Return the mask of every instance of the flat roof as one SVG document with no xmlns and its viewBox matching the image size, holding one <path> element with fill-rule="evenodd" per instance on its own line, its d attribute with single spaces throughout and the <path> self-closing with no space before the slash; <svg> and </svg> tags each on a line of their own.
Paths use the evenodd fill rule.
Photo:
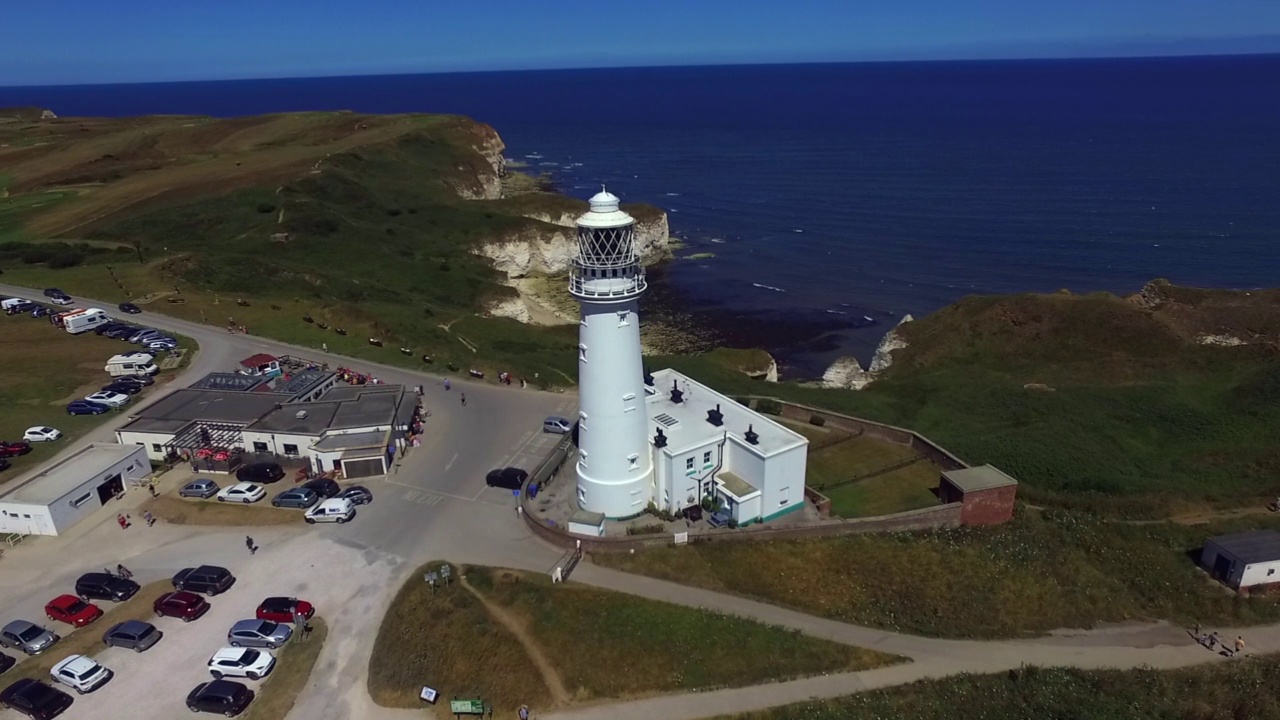
<svg viewBox="0 0 1280 720">
<path fill-rule="evenodd" d="M 328 430 L 338 430 L 385 426 L 390 427 L 395 423 L 397 408 L 406 394 L 402 385 L 378 385 L 337 387 L 314 402 L 287 404 L 278 409 L 272 408 L 249 426 L 247 430 L 318 436 Z"/>
<path fill-rule="evenodd" d="M 1256 530 L 1245 532 L 1225 535 L 1209 538 L 1205 543 L 1214 545 L 1224 553 L 1246 564 L 1269 561 L 1280 560 L 1280 532 L 1273 530 Z"/>
<path fill-rule="evenodd" d="M 175 434 L 194 421 L 182 420 L 172 420 L 148 418 L 138 418 L 117 429 L 117 432 L 134 432 L 168 434 Z"/>
<path fill-rule="evenodd" d="M 289 376 L 288 380 L 278 379 L 273 389 L 275 393 L 288 394 L 292 397 L 304 396 L 334 377 L 336 373 L 319 370 L 304 370 Z"/>
<path fill-rule="evenodd" d="M 603 524 L 606 518 L 603 513 L 587 511 L 579 508 L 572 513 L 568 519 L 570 523 L 582 524 L 597 527 Z"/>
<path fill-rule="evenodd" d="M 290 399 L 286 394 L 192 389 L 188 388 L 175 391 L 136 413 L 134 417 L 167 420 L 200 420 L 249 424 Z"/>
<path fill-rule="evenodd" d="M 278 358 L 274 356 L 264 353 L 258 353 L 242 360 L 240 364 L 245 367 L 252 368 L 256 368 L 261 365 L 268 364 L 274 362 L 278 362 Z"/>
<path fill-rule="evenodd" d="M 668 440 L 667 450 L 674 453 L 702 445 L 726 434 L 738 440 L 741 444 L 767 456 L 809 443 L 805 437 L 757 412 L 674 370 L 665 369 L 653 372 L 653 394 L 647 396 L 645 410 L 648 415 L 650 440 L 660 428 Z M 722 425 L 716 426 L 708 422 L 708 412 L 715 409 L 718 404 L 723 418 Z M 676 403 L 671 400 L 673 381 L 683 394 L 682 402 Z M 745 434 L 749 428 L 759 437 L 756 445 L 746 443 Z"/>
<path fill-rule="evenodd" d="M 38 505 L 49 505 L 70 493 L 90 479 L 108 470 L 113 466 L 135 455 L 139 456 L 140 461 L 149 465 L 143 446 L 108 443 L 92 443 L 43 471 L 27 479 L 1 496 L 0 500 Z"/>
<path fill-rule="evenodd" d="M 387 445 L 387 438 L 389 431 L 374 431 L 372 432 L 365 432 L 331 435 L 327 436 L 313 445 L 314 450 L 329 451 L 374 447 L 383 448 Z"/>
<path fill-rule="evenodd" d="M 189 386 L 190 389 L 218 390 L 247 392 L 257 388 L 267 382 L 260 376 L 254 376 L 237 373 L 215 372 L 207 375 Z"/>
<path fill-rule="evenodd" d="M 977 491 L 1013 485 L 1018 485 L 1017 480 L 1008 475 L 991 465 L 984 465 L 975 467 L 944 471 L 941 475 L 963 492 Z"/>
<path fill-rule="evenodd" d="M 716 479 L 720 480 L 725 490 L 738 499 L 744 499 L 748 496 L 758 492 L 757 488 L 734 473 L 729 471 L 722 471 L 716 475 Z"/>
</svg>

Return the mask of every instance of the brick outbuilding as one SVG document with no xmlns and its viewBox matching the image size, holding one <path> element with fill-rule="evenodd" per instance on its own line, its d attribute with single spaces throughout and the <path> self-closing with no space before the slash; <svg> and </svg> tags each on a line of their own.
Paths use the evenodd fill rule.
<svg viewBox="0 0 1280 720">
<path fill-rule="evenodd" d="M 962 503 L 961 525 L 989 525 L 1005 523 L 1012 518 L 1018 482 L 990 464 L 976 467 L 943 471 L 938 494 L 943 503 Z"/>
</svg>

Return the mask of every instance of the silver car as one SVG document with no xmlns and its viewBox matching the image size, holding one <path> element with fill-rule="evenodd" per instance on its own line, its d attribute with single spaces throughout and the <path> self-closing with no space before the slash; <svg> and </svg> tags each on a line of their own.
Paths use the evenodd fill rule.
<svg viewBox="0 0 1280 720">
<path fill-rule="evenodd" d="M 127 620 L 112 627 L 103 635 L 103 641 L 105 645 L 125 648 L 140 653 L 155 645 L 163 637 L 163 633 L 152 624 L 136 620 Z"/>
<path fill-rule="evenodd" d="M 572 424 L 568 419 L 557 416 L 549 416 L 544 420 L 543 429 L 543 433 L 563 434 L 567 434 L 571 432 L 572 428 Z"/>
<path fill-rule="evenodd" d="M 179 493 L 181 497 L 191 497 L 207 499 L 217 494 L 220 489 L 216 482 L 210 479 L 204 478 L 197 478 L 188 483 L 181 488 Z"/>
<path fill-rule="evenodd" d="M 29 655 L 37 655 L 53 646 L 60 639 L 58 635 L 36 624 L 23 620 L 17 620 L 9 623 L 0 630 L 0 646 L 19 650 Z"/>
<path fill-rule="evenodd" d="M 228 644 L 234 647 L 264 647 L 272 649 L 276 649 L 284 645 L 291 637 L 292 629 L 287 625 L 270 621 L 255 619 L 241 620 L 233 625 L 227 636 Z"/>
</svg>

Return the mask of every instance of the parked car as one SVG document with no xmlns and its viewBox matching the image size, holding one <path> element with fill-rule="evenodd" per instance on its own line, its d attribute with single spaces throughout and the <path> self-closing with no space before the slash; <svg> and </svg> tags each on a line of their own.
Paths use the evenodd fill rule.
<svg viewBox="0 0 1280 720">
<path fill-rule="evenodd" d="M 6 654 L 0 653 L 0 673 L 4 673 L 15 665 L 17 661 L 13 657 Z"/>
<path fill-rule="evenodd" d="M 67 414 L 74 416 L 103 414 L 109 412 L 113 408 L 103 403 L 93 402 L 86 400 L 76 400 L 67 405 L 66 410 Z"/>
<path fill-rule="evenodd" d="M 320 500 L 320 496 L 313 490 L 303 487 L 287 489 L 278 494 L 272 499 L 273 507 L 303 509 L 309 508 Z"/>
<path fill-rule="evenodd" d="M 265 650 L 225 647 L 215 652 L 208 662 L 208 669 L 216 680 L 227 676 L 236 677 L 245 677 L 251 680 L 257 680 L 268 676 L 275 665 L 276 659 L 271 653 Z"/>
<path fill-rule="evenodd" d="M 0 646 L 19 650 L 29 655 L 37 655 L 47 650 L 59 641 L 60 637 L 51 631 L 43 627 L 25 620 L 15 620 L 4 626 L 0 631 Z"/>
<path fill-rule="evenodd" d="M 318 478 L 304 483 L 301 487 L 311 490 L 323 498 L 332 498 L 336 496 L 341 492 L 341 488 L 336 481 L 326 478 Z"/>
<path fill-rule="evenodd" d="M 121 327 L 104 332 L 102 335 L 112 339 L 126 340 L 138 331 L 137 326 L 127 325 L 122 325 Z"/>
<path fill-rule="evenodd" d="M 219 487 L 214 480 L 204 478 L 196 478 L 185 485 L 180 489 L 179 494 L 182 497 L 191 497 L 207 499 L 219 493 Z"/>
<path fill-rule="evenodd" d="M 111 381 L 114 383 L 122 383 L 133 384 L 144 387 L 153 385 L 155 381 L 150 375 L 123 375 L 117 376 Z"/>
<path fill-rule="evenodd" d="M 330 498 L 307 510 L 304 515 L 305 520 L 309 525 L 318 522 L 327 522 L 346 523 L 355 517 L 356 511 L 354 504 L 349 500 L 337 498 Z"/>
<path fill-rule="evenodd" d="M 508 468 L 496 469 L 488 473 L 486 477 L 486 484 L 490 487 L 497 487 L 516 490 L 521 489 L 525 480 L 528 478 L 528 473 L 524 470 L 519 468 L 509 467 Z"/>
<path fill-rule="evenodd" d="M 204 598 L 190 591 L 176 591 L 162 595 L 156 599 L 153 605 L 154 612 L 160 617 L 176 617 L 186 622 L 190 622 L 200 617 L 208 611 L 211 606 Z"/>
<path fill-rule="evenodd" d="M 82 600 L 108 600 L 114 602 L 122 602 L 132 597 L 141 587 L 132 580 L 113 574 L 101 572 L 90 572 L 79 577 L 75 585 L 75 593 Z"/>
<path fill-rule="evenodd" d="M 68 296 L 57 296 L 50 299 L 53 304 L 62 306 L 69 305 L 74 303 L 73 299 Z"/>
<path fill-rule="evenodd" d="M 140 393 L 144 386 L 131 383 L 121 383 L 113 381 L 102 387 L 100 392 L 113 393 L 130 396 Z"/>
<path fill-rule="evenodd" d="M 253 463 L 240 467 L 236 472 L 237 480 L 243 483 L 248 482 L 267 484 L 273 483 L 283 478 L 285 473 L 282 467 L 276 463 Z"/>
<path fill-rule="evenodd" d="M 186 701 L 187 707 L 193 712 L 205 712 L 221 714 L 231 718 L 242 713 L 255 697 L 254 692 L 242 684 L 226 680 L 217 679 L 199 685 L 190 692 Z"/>
<path fill-rule="evenodd" d="M 82 694 L 93 691 L 111 679 L 113 675 L 112 671 L 104 667 L 90 658 L 83 655 L 73 654 L 59 662 L 51 668 L 50 673 L 52 680 L 57 683 L 73 688 L 77 693 Z"/>
<path fill-rule="evenodd" d="M 110 331 L 118 330 L 128 326 L 124 324 L 112 321 L 105 322 L 92 329 L 94 333 L 101 336 Z"/>
<path fill-rule="evenodd" d="M 176 590 L 193 592 L 213 596 L 224 592 L 232 586 L 236 580 L 235 576 L 226 568 L 218 566 L 204 565 L 194 568 L 186 568 L 178 572 L 172 579 L 172 584 Z"/>
<path fill-rule="evenodd" d="M 30 442 L 45 442 L 56 441 L 62 437 L 62 433 L 58 430 L 54 428 L 45 426 L 35 426 L 27 429 L 23 436 L 24 440 Z"/>
<path fill-rule="evenodd" d="M 118 305 L 119 310 L 127 314 L 139 314 L 143 311 L 138 306 L 130 302 L 125 302 Z"/>
<path fill-rule="evenodd" d="M 549 416 L 544 420 L 543 429 L 543 433 L 566 434 L 572 431 L 572 423 L 568 419 L 557 416 Z"/>
<path fill-rule="evenodd" d="M 46 317 L 53 314 L 54 310 L 50 307 L 37 305 L 31 311 L 30 316 L 33 318 L 37 318 Z"/>
<path fill-rule="evenodd" d="M 287 643 L 293 633 L 291 627 L 285 624 L 255 619 L 240 620 L 232 626 L 227 637 L 228 644 L 234 647 L 248 647 L 277 649 Z"/>
<path fill-rule="evenodd" d="M 157 337 L 161 335 L 160 331 L 150 328 L 140 328 L 126 338 L 128 342 L 138 344 L 152 337 Z"/>
<path fill-rule="evenodd" d="M 363 505 L 370 504 L 373 499 L 372 492 L 367 488 L 363 486 L 351 486 L 341 491 L 336 497 L 349 500 L 356 505 Z"/>
<path fill-rule="evenodd" d="M 96 605 L 87 602 L 73 595 L 65 594 L 52 599 L 45 607 L 46 616 L 49 620 L 62 622 L 78 628 L 83 627 L 95 621 L 103 615 L 103 611 Z"/>
<path fill-rule="evenodd" d="M 308 620 L 314 616 L 315 610 L 312 604 L 304 600 L 292 597 L 267 597 L 257 608 L 256 613 L 257 619 L 285 623 L 293 623 L 297 614 L 301 614 L 303 618 Z"/>
<path fill-rule="evenodd" d="M 72 705 L 73 699 L 70 695 L 41 681 L 29 678 L 22 678 L 9 685 L 0 694 L 0 704 L 36 720 L 48 720 L 59 715 Z"/>
<path fill-rule="evenodd" d="M 0 458 L 16 457 L 24 455 L 30 452 L 32 448 L 29 442 L 25 441 L 0 441 Z"/>
<path fill-rule="evenodd" d="M 48 298 L 63 297 L 67 296 L 67 292 L 55 287 L 43 289 L 43 295 Z"/>
<path fill-rule="evenodd" d="M 112 627 L 103 636 L 104 645 L 130 649 L 140 653 L 154 646 L 163 637 L 163 633 L 152 624 L 137 620 L 127 620 Z"/>
<path fill-rule="evenodd" d="M 240 482 L 223 489 L 216 494 L 217 500 L 221 502 L 229 502 L 251 503 L 259 501 L 265 497 L 267 491 L 259 484 L 248 482 Z"/>
<path fill-rule="evenodd" d="M 97 391 L 83 398 L 88 401 L 107 405 L 111 407 L 122 407 L 130 402 L 130 396 L 122 393 L 103 391 Z"/>
<path fill-rule="evenodd" d="M 6 459 L 0 458 L 0 471 L 8 470 L 11 466 L 11 463 Z"/>
</svg>

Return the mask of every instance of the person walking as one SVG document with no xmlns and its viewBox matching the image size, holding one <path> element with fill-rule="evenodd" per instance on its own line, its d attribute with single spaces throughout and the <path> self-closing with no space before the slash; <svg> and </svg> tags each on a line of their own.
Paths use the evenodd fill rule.
<svg viewBox="0 0 1280 720">
<path fill-rule="evenodd" d="M 258 548 L 251 536 L 246 536 L 245 541 L 246 547 L 251 555 L 255 555 Z"/>
<path fill-rule="evenodd" d="M 518 720 L 529 720 L 530 715 L 529 713 L 529 709 L 527 705 L 521 705 L 518 711 Z"/>
<path fill-rule="evenodd" d="M 322 345 L 322 352 L 327 353 L 329 352 L 327 342 L 323 342 Z"/>
<path fill-rule="evenodd" d="M 465 393 L 461 393 L 461 405 L 465 407 L 467 403 Z"/>
<path fill-rule="evenodd" d="M 155 498 L 159 496 L 159 494 L 155 487 L 155 485 L 149 482 L 148 487 L 151 497 Z"/>
<path fill-rule="evenodd" d="M 448 392 L 451 388 L 451 383 L 450 381 L 447 377 L 444 381 L 444 389 Z"/>
<path fill-rule="evenodd" d="M 121 577 L 127 579 L 131 579 L 134 574 L 121 564 L 117 564 L 117 574 Z"/>
<path fill-rule="evenodd" d="M 121 529 L 126 529 L 128 526 L 128 522 L 123 514 L 118 514 L 117 522 Z"/>
<path fill-rule="evenodd" d="M 1245 647 L 1245 642 L 1242 636 L 1238 636 L 1234 644 L 1234 649 L 1233 656 L 1238 655 L 1244 651 Z"/>
<path fill-rule="evenodd" d="M 155 522 L 155 518 L 149 510 L 144 513 L 144 520 L 148 527 L 153 526 Z"/>
</svg>

